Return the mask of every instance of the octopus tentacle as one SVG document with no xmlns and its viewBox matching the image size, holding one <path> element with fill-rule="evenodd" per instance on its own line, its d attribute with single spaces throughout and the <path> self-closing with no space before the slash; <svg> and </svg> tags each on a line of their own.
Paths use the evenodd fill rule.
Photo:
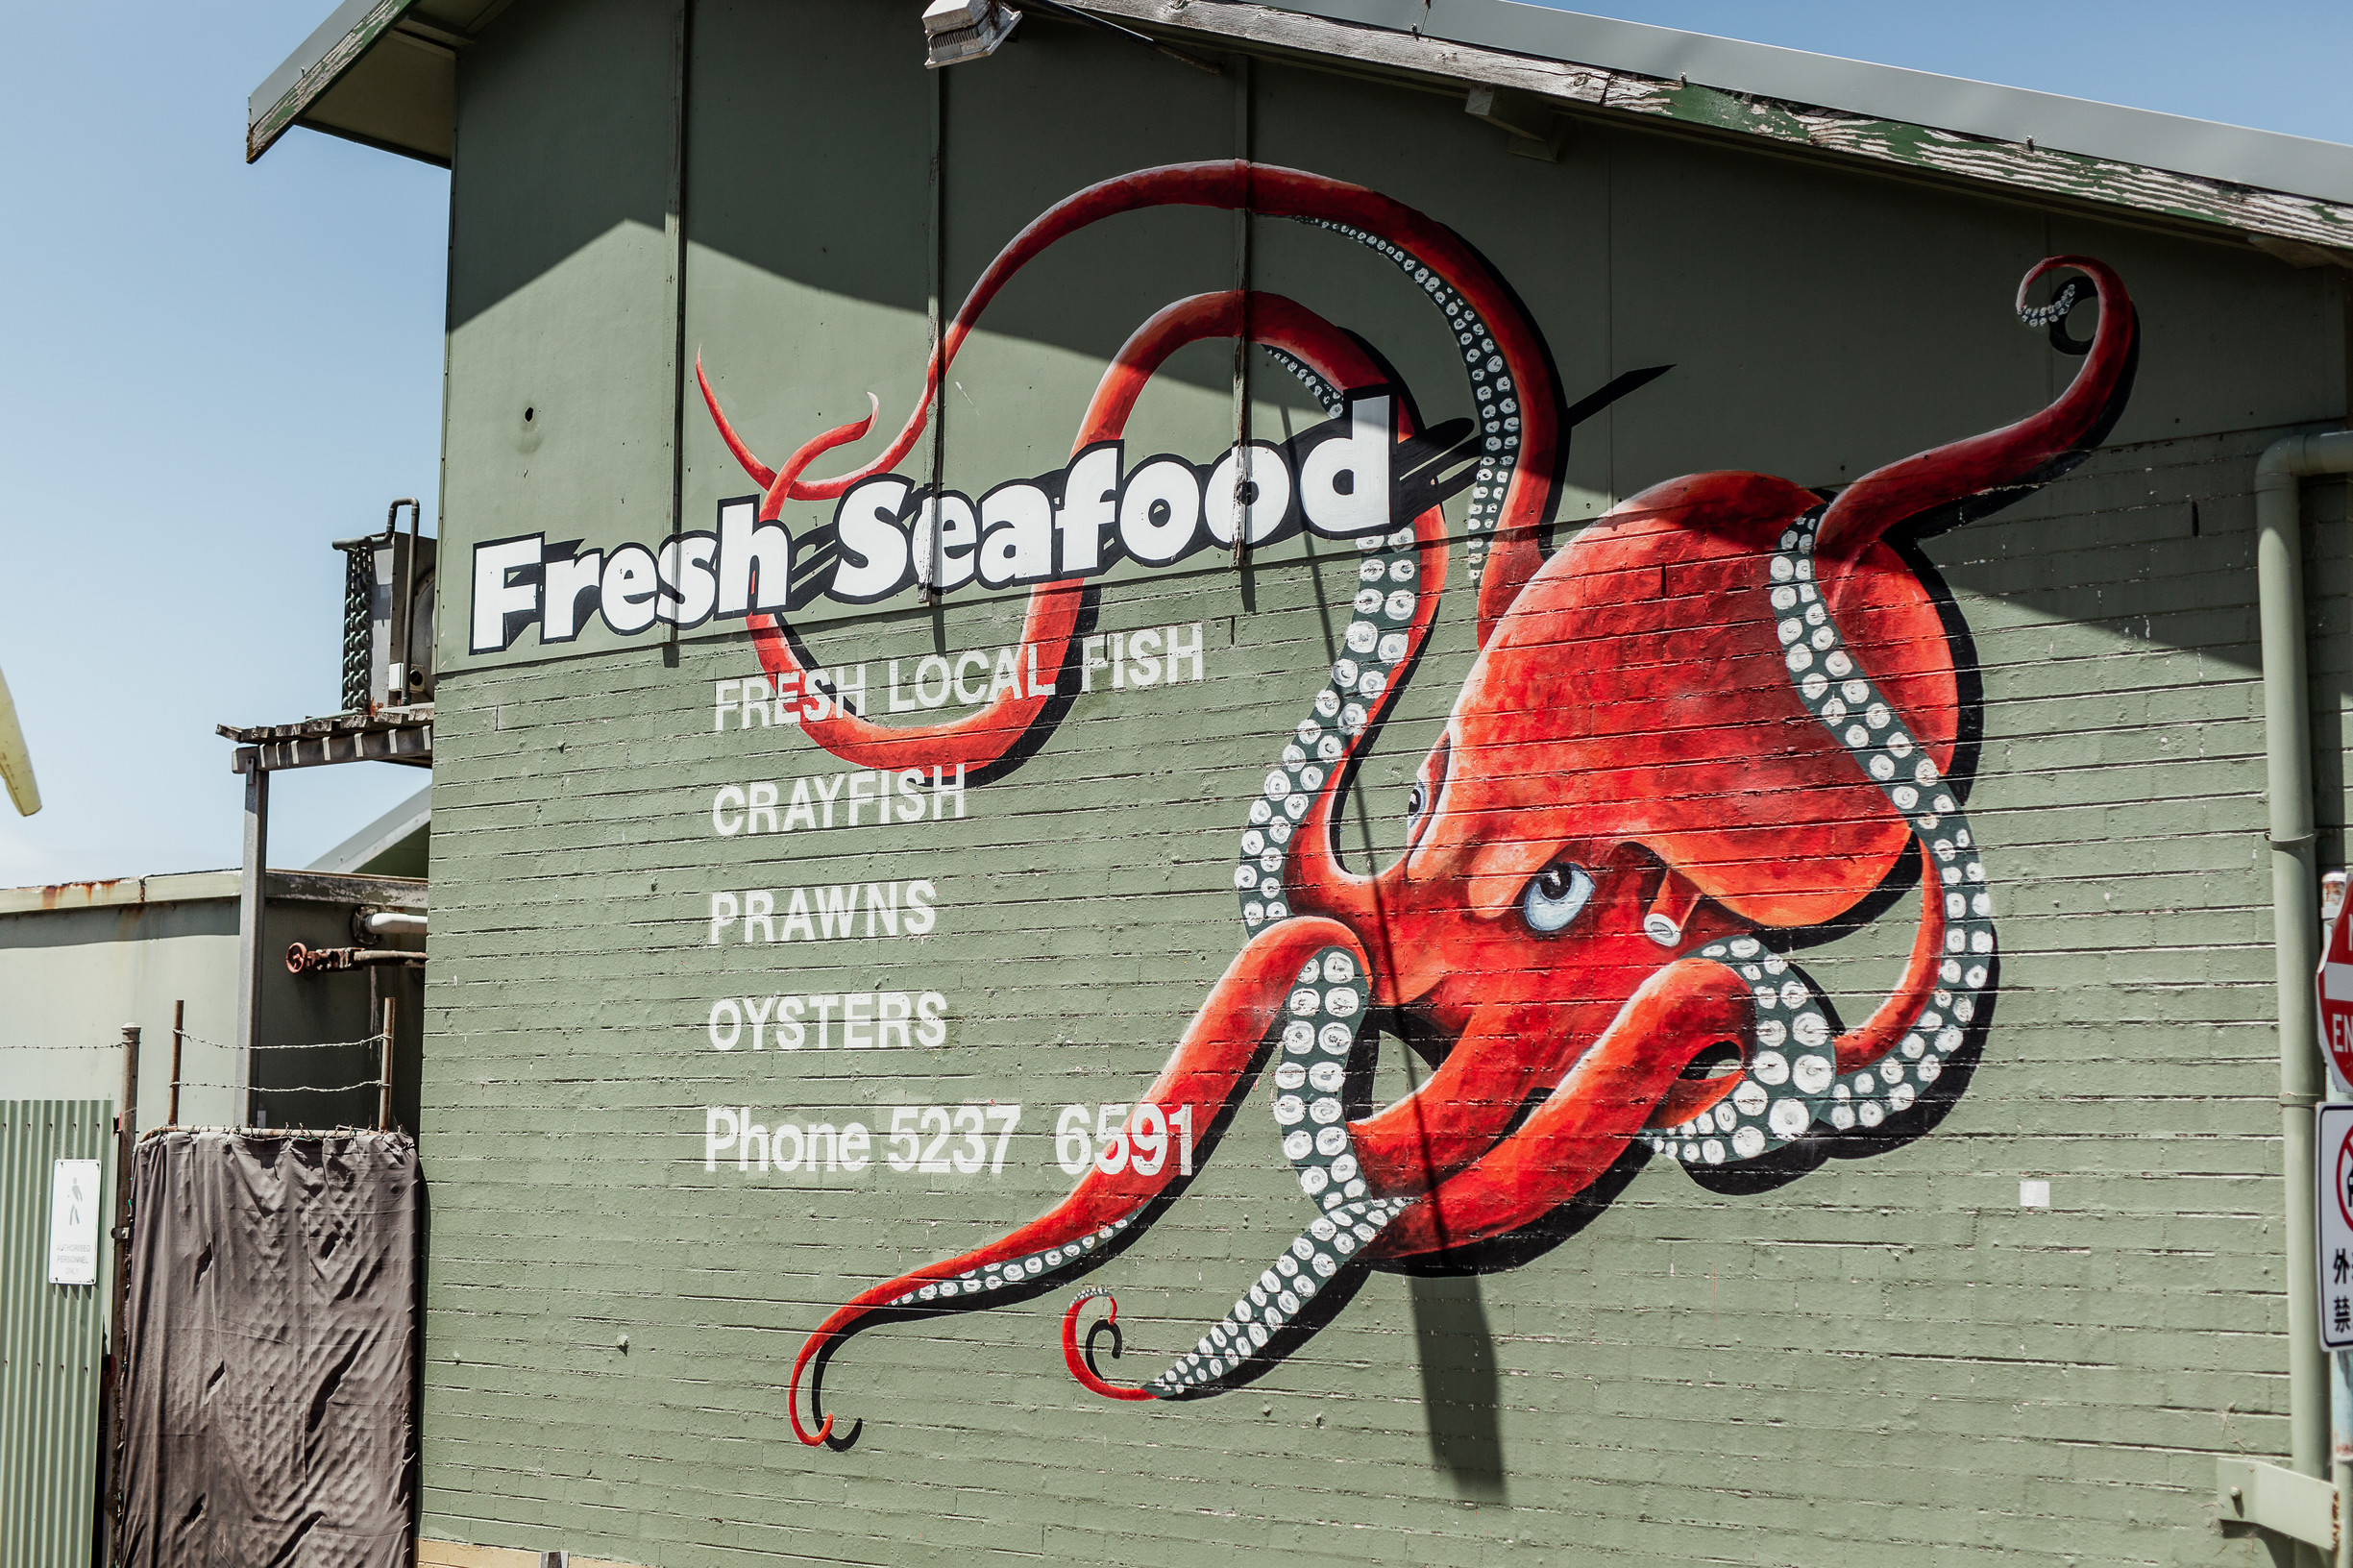
<svg viewBox="0 0 2353 1568">
<path fill-rule="evenodd" d="M 1331 676 L 1251 811 L 1251 825 L 1272 837 L 1280 891 L 1259 900 L 1266 911 L 1302 907 L 1331 914 L 1383 941 L 1370 879 L 1346 872 L 1333 848 L 1340 788 L 1361 737 L 1379 723 L 1426 643 L 1446 576 L 1444 518 L 1434 508 L 1406 529 L 1361 542 L 1360 589 Z M 1519 589 L 1543 559 L 1536 536 L 1552 506 L 1564 429 L 1557 384 L 1535 330 L 1517 301 L 1490 273 L 1450 267 L 1441 248 L 1412 236 L 1330 225 L 1390 257 L 1449 317 L 1479 410 L 1477 471 L 1466 507 L 1467 556 L 1478 598 L 1477 644 L 1483 648 Z M 1239 877 L 1267 848 L 1251 849 L 1248 829 L 1238 875 L 1248 921 L 1251 892 L 1265 886 Z M 1385 951 L 1375 954 L 1382 976 L 1396 972 Z M 1336 412 L 1337 398 L 1310 380 L 1310 386 Z M 1276 836 L 1286 825 L 1280 812 L 1298 827 L 1287 840 Z"/>
<path fill-rule="evenodd" d="M 1481 407 L 1479 467 L 1468 508 L 1474 573 L 1490 532 L 1532 541 L 1553 503 L 1559 429 L 1558 391 L 1539 332 L 1493 269 L 1453 232 L 1376 191 L 1309 173 L 1234 159 L 1143 170 L 1080 190 L 1034 219 L 991 263 L 930 355 L 924 394 L 889 448 L 868 463 L 830 479 L 808 480 L 804 471 L 820 454 L 864 435 L 872 419 L 827 431 L 805 445 L 779 470 L 768 470 L 728 423 L 698 362 L 698 378 L 715 421 L 739 462 L 766 487 L 760 516 L 772 522 L 786 501 L 836 499 L 861 480 L 888 471 L 913 449 L 945 372 L 989 304 L 1021 266 L 1064 236 L 1113 215 L 1164 204 L 1243 208 L 1330 229 L 1383 252 L 1412 276 L 1450 315 Z M 1009 693 L 964 720 L 895 731 L 827 703 L 803 725 L 823 748 L 865 767 L 990 766 L 1003 758 L 1044 714 L 1049 697 Z M 1056 581 L 1034 589 L 1021 638 L 1038 669 L 1061 671 L 1081 611 L 1081 588 Z M 748 623 L 765 670 L 806 680 L 810 667 L 780 619 L 763 615 Z"/>
<path fill-rule="evenodd" d="M 1904 982 L 1857 1037 L 1839 1042 L 1803 1038 L 1808 1019 L 1792 1020 L 1790 1035 L 1808 1047 L 1831 1046 L 1828 1056 L 1781 1057 L 1765 1032 L 1781 1026 L 1760 1017 L 1756 1045 L 1734 1079 L 1709 1106 L 1650 1136 L 1654 1148 L 1690 1164 L 1753 1158 L 1787 1139 L 1755 1138 L 1749 1108 L 1771 1101 L 1771 1115 L 1787 1115 L 1774 1092 L 1778 1072 L 1810 1090 L 1813 1079 L 1844 1074 L 1812 1096 L 1819 1118 L 1839 1130 L 1874 1126 L 1911 1106 L 1922 1088 L 1935 1081 L 1982 1004 L 1996 943 L 1984 869 L 1960 803 L 1915 727 L 1856 662 L 1817 581 L 1816 548 L 1827 507 L 1796 519 L 1767 559 L 1770 593 L 1790 680 L 1802 707 L 1832 735 L 1910 828 L 1924 866 L 1924 918 Z M 1782 960 L 1734 943 L 1703 953 L 1737 958 L 1765 1008 Z M 1811 988 L 1795 976 L 1778 984 L 1781 1000 Z M 1821 1063 L 1799 1081 L 1798 1064 Z"/>
<path fill-rule="evenodd" d="M 1294 912 L 1288 884 L 1294 876 L 1314 887 L 1337 874 L 1331 854 L 1335 805 L 1362 747 L 1394 703 L 1430 633 L 1444 586 L 1448 550 L 1443 512 L 1433 505 L 1410 525 L 1360 541 L 1359 588 L 1352 600 L 1352 620 L 1340 635 L 1343 650 L 1249 807 L 1238 852 L 1235 881 L 1245 929 L 1255 931 Z M 1280 356 L 1331 414 L 1342 412 L 1342 380 L 1333 375 L 1329 358 L 1285 351 Z M 1377 922 L 1357 919 L 1356 929 L 1378 932 Z M 1401 410 L 1400 434 L 1415 433 Z"/>
<path fill-rule="evenodd" d="M 1359 747 L 1393 703 L 1434 622 L 1447 559 L 1443 514 L 1434 505 L 1409 526 L 1364 541 L 1346 648 L 1248 813 L 1235 877 L 1245 927 L 1255 931 L 1291 917 L 1287 882 L 1294 875 L 1320 894 L 1346 886 L 1331 849 L 1333 806 Z M 1370 1243 L 1409 1200 L 1372 1197 L 1337 1096 L 1345 1061 L 1366 1017 L 1372 986 L 1360 959 L 1336 947 L 1303 968 L 1284 1043 L 1290 1056 L 1326 1055 L 1311 1064 L 1287 1060 L 1279 1070 L 1275 1115 L 1305 1190 L 1326 1209 L 1189 1355 L 1140 1390 L 1119 1389 L 1098 1378 L 1077 1353 L 1074 1323 L 1085 1298 L 1071 1303 L 1064 1322 L 1066 1359 L 1082 1384 L 1110 1397 L 1171 1397 L 1207 1390 L 1244 1363 L 1359 1247 Z M 1474 301 L 1410 249 L 1346 225 L 1330 225 L 1393 257 L 1452 318 L 1480 403 L 1484 454 L 1469 505 L 1474 581 L 1487 533 L 1506 516 L 1518 480 L 1522 428 L 1543 429 L 1549 465 L 1554 394 L 1547 365 L 1541 381 L 1532 383 L 1507 332 L 1501 349 Z M 1341 411 L 1342 385 L 1307 355 L 1293 355 L 1289 367 L 1335 416 Z M 1523 399 L 1532 383 L 1545 388 L 1544 417 L 1522 419 Z M 1379 933 L 1378 920 L 1351 920 L 1357 931 Z M 1308 1099 L 1293 1091 L 1311 1083 L 1317 1092 Z M 1532 523 L 1518 532 L 1532 542 Z"/>
<path fill-rule="evenodd" d="M 1104 1322 L 1116 1333 L 1118 1314 L 1116 1300 L 1111 1291 L 1099 1286 L 1091 1286 L 1074 1297 L 1066 1310 L 1062 1321 L 1062 1336 L 1066 1361 L 1074 1378 L 1092 1392 L 1115 1400 L 1142 1400 L 1156 1397 L 1148 1388 L 1115 1385 L 1103 1379 L 1093 1367 L 1091 1357 L 1082 1350 L 1077 1330 L 1079 1314 L 1090 1300 L 1104 1299 L 1108 1309 Z"/>
<path fill-rule="evenodd" d="M 1341 1100 L 1347 1062 L 1368 1019 L 1371 989 L 1362 948 L 1353 941 L 1319 945 L 1297 970 L 1286 1004 L 1271 1110 L 1302 1188 L 1320 1212 L 1188 1353 L 1140 1388 L 1123 1388 L 1102 1381 L 1079 1356 L 1074 1323 L 1087 1296 L 1071 1303 L 1064 1317 L 1065 1357 L 1081 1384 L 1107 1397 L 1171 1399 L 1215 1391 L 1268 1346 L 1413 1200 L 1367 1195 L 1367 1184 L 1353 1149 Z M 1329 923 L 1305 919 L 1278 925 L 1269 934 Z"/>
<path fill-rule="evenodd" d="M 723 411 L 704 367 L 699 348 L 694 365 L 699 388 L 720 435 L 731 453 L 764 492 L 776 477 L 774 471 L 760 461 Z M 878 401 L 870 393 L 870 421 L 879 410 Z"/>
<path fill-rule="evenodd" d="M 2085 361 L 2066 392 L 2040 413 L 1998 430 L 1933 450 L 1868 474 L 1825 506 L 1795 520 L 1767 559 L 1770 596 L 1793 688 L 1805 710 L 1832 735 L 1908 824 L 1923 865 L 1923 915 L 1903 980 L 1863 1026 L 1834 1042 L 1835 1082 L 1820 1117 L 1833 1129 L 1871 1128 L 1910 1107 L 1963 1041 L 1985 1000 L 1997 946 L 1985 870 L 1965 813 L 1919 727 L 1856 662 L 1833 610 L 1862 556 L 1892 527 L 1947 509 L 1963 518 L 1987 513 L 2080 462 L 2111 428 L 2130 388 L 2137 354 L 2137 316 L 2120 282 L 2105 265 L 2086 257 L 2058 256 L 2036 264 L 2020 285 L 2018 308 L 2025 324 L 2060 332 L 2080 288 L 2072 280 L 2049 307 L 2029 306 L 2026 290 L 2050 272 L 2072 268 L 2089 277 L 2102 311 Z M 1653 1147 L 1690 1164 L 1708 1159 L 1739 1097 L 1758 1094 L 1753 1060 L 1704 1105 L 1672 1102 L 1677 1118 L 1652 1134 Z"/>
<path fill-rule="evenodd" d="M 805 1443 L 825 1441 L 825 1423 L 813 1434 L 799 1422 L 797 1387 L 810 1360 L 864 1325 L 877 1310 L 953 1311 L 995 1305 L 1011 1290 L 1028 1291 L 1091 1268 L 1108 1257 L 1146 1205 L 1171 1189 L 1178 1180 L 1166 1162 L 1149 1178 L 1127 1166 L 1115 1176 L 1091 1171 L 1055 1211 L 980 1250 L 917 1270 L 863 1293 L 829 1316 L 805 1343 L 795 1367 L 794 1427 Z M 1234 997 L 1251 995 L 1302 946 L 1339 943 L 1362 956 L 1352 936 L 1328 920 L 1303 919 L 1264 932 L 1238 956 L 1145 1101 L 1171 1110 L 1190 1107 L 1197 1126 L 1209 1129 L 1256 1075 L 1245 1064 L 1263 1042 L 1266 1020 Z M 1179 301 L 1158 312 L 1132 335 L 1101 380 L 1073 450 L 1117 436 L 1151 373 L 1176 349 L 1203 337 L 1232 334 L 1243 315 L 1243 296 L 1230 291 Z M 1306 307 L 1281 296 L 1257 294 L 1248 303 L 1253 333 L 1312 375 L 1364 385 L 1373 362 L 1354 341 Z M 925 731 L 880 731 L 879 745 L 895 747 L 927 742 Z"/>
<path fill-rule="evenodd" d="M 830 1314 L 806 1340 L 795 1363 L 790 1392 L 796 1434 L 813 1446 L 826 1438 L 823 1424 L 813 1433 L 800 1422 L 798 1391 L 804 1367 L 884 1312 L 962 1311 L 994 1306 L 1090 1271 L 1116 1250 L 1150 1205 L 1181 1190 L 1187 1180 L 1174 1160 L 1164 1160 L 1156 1170 L 1140 1172 L 1131 1161 L 1115 1173 L 1091 1167 L 1068 1196 L 1044 1214 L 978 1249 L 916 1269 L 862 1292 Z M 1140 1102 L 1161 1106 L 1169 1117 L 1189 1107 L 1197 1129 L 1196 1159 L 1213 1146 L 1222 1112 L 1254 1083 L 1304 961 L 1331 949 L 1362 953 L 1352 935 L 1329 920 L 1302 919 L 1269 930 L 1244 946 L 1213 989 L 1159 1076 Z"/>
<path fill-rule="evenodd" d="M 1918 851 L 1922 866 L 1922 913 L 1911 952 L 1899 984 L 1862 1025 L 1840 1036 L 1836 1043 L 1837 1067 L 1843 1073 L 1873 1066 L 1898 1045 L 1937 990 L 1947 927 L 1946 907 L 1936 862 L 1928 845 L 1921 844 Z"/>
<path fill-rule="evenodd" d="M 1620 1061 L 1602 1048 L 1638 1010 L 1631 1000 L 1542 1108 L 1483 1158 L 1439 1181 L 1378 1247 L 1380 1256 L 1459 1245 L 1528 1224 L 1596 1179 L 1650 1119 L 1652 1147 L 1690 1164 L 1753 1159 L 1804 1134 L 1818 1119 L 1835 1128 L 1873 1127 L 1914 1103 L 1921 1087 L 1934 1082 L 1982 1005 L 1996 943 L 1983 866 L 1967 821 L 1925 740 L 1856 663 L 1825 598 L 1891 523 L 1976 500 L 1986 508 L 2073 465 L 2105 431 L 2129 386 L 2136 334 L 2129 301 L 2106 268 L 2082 262 L 2101 297 L 2102 316 L 2082 372 L 2050 409 L 2008 429 L 1890 466 L 1793 522 L 1767 561 L 1771 599 L 1792 685 L 1803 708 L 1837 740 L 1910 827 L 1924 867 L 1923 915 L 1903 979 L 1864 1026 L 1834 1040 L 1813 982 L 1752 937 L 1716 941 L 1673 968 L 1710 961 L 1735 972 L 1753 997 L 1741 1070 L 1727 1081 L 1679 1090 L 1676 1080 L 1690 1053 L 1710 1040 L 1681 1040 L 1683 1061 L 1653 1040 L 1623 1048 Z M 2033 269 L 2022 289 L 2022 311 L 2030 325 L 2062 325 L 2071 296 L 2039 312 L 2024 306 L 2024 288 L 2045 274 L 2081 258 L 2056 258 Z M 1605 1068 L 1635 1079 L 1597 1090 L 1586 1080 Z M 1593 1099 L 1614 1107 L 1596 1118 Z"/>
<path fill-rule="evenodd" d="M 914 447 L 944 375 L 990 303 L 1022 266 L 1065 236 L 1112 216 L 1161 206 L 1197 206 L 1291 219 L 1344 233 L 1389 255 L 1426 286 L 1433 278 L 1479 313 L 1483 329 L 1461 346 L 1518 379 L 1500 391 L 1526 406 L 1495 407 L 1483 448 L 1489 454 L 1519 453 L 1508 494 L 1494 498 L 1494 520 L 1538 524 L 1551 498 L 1557 393 L 1540 336 L 1508 288 L 1477 252 L 1450 230 L 1399 202 L 1364 187 L 1303 171 L 1236 159 L 1162 166 L 1110 179 L 1072 194 L 1039 215 L 1001 250 L 974 285 L 931 355 L 924 392 L 891 447 L 865 465 L 826 480 L 800 477 L 813 457 L 844 442 L 838 431 L 820 436 L 797 453 L 781 472 L 792 477 L 780 499 L 835 499 L 865 478 L 887 472 Z"/>
<path fill-rule="evenodd" d="M 1247 315 L 1254 337 L 1299 364 L 1312 363 L 1320 374 L 1345 385 L 1370 385 L 1381 374 L 1365 351 L 1338 329 L 1299 303 L 1269 293 L 1233 291 L 1218 291 L 1180 300 L 1155 313 L 1129 337 L 1101 380 L 1072 444 L 1073 456 L 1094 444 L 1118 438 L 1146 382 L 1170 355 L 1192 341 L 1233 335 Z M 931 725 L 897 727 L 880 725 L 836 709 L 804 721 L 804 729 L 827 751 L 863 766 L 889 770 L 912 766 L 986 768 L 998 760 L 1038 723 L 1053 697 L 1017 688 L 1000 694 L 974 715 Z M 1061 671 L 1081 612 L 1083 586 L 1075 580 L 1043 584 L 1031 595 L 1020 640 L 1033 669 Z M 806 671 L 788 635 L 771 617 L 752 622 L 753 642 L 771 674 Z"/>
<path fill-rule="evenodd" d="M 1832 592 L 1865 549 L 1898 525 L 1935 520 L 1938 513 L 1959 522 L 1987 515 L 2082 462 L 2114 426 L 2131 390 L 2138 359 L 2138 316 L 2120 279 L 2103 263 L 2090 257 L 2069 255 L 2046 258 L 2031 268 L 2020 284 L 2016 308 L 2028 326 L 2064 326 L 2066 310 L 2029 306 L 2026 292 L 2045 275 L 2071 269 L 2090 279 L 2100 306 L 2100 319 L 2085 359 L 2066 391 L 2046 408 L 2013 425 L 1919 453 L 1869 473 L 1841 491 L 1821 519 L 1818 534 L 1824 591 Z M 2061 291 L 2071 308 L 2077 294 Z"/>
<path fill-rule="evenodd" d="M 1689 957 L 1659 970 L 1640 987 L 1556 1089 L 1518 1130 L 1478 1162 L 1410 1205 L 1371 1251 L 1377 1261 L 1448 1250 L 1524 1228 L 1576 1195 L 1613 1164 L 1683 1068 L 1700 1050 L 1721 1039 L 1747 1034 L 1759 1004 L 1750 983 L 1724 962 Z"/>
</svg>

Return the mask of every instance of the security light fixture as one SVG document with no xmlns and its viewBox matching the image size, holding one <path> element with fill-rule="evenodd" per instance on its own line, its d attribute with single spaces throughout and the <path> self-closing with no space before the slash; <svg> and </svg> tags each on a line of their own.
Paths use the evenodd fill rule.
<svg viewBox="0 0 2353 1568">
<path fill-rule="evenodd" d="M 936 68 L 991 55 L 1009 37 L 1022 18 L 1021 12 L 1001 0 L 934 0 L 923 12 L 922 22 L 927 41 L 926 68 Z"/>
</svg>

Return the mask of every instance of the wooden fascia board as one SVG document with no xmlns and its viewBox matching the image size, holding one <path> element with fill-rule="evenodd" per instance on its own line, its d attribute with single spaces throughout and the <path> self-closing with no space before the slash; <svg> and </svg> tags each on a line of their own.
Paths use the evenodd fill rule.
<svg viewBox="0 0 2353 1568">
<path fill-rule="evenodd" d="M 1084 8 L 1199 48 L 1204 40 L 1353 73 L 1452 86 L 1499 86 L 1536 95 L 1575 117 L 1630 115 L 1658 126 L 1979 189 L 2137 215 L 2233 242 L 2263 234 L 2316 246 L 2341 264 L 2353 264 L 2353 206 L 2062 151 L 1760 97 L 1600 66 L 1529 57 L 1231 0 L 1083 0 Z"/>
<path fill-rule="evenodd" d="M 263 155 L 282 135 L 401 19 L 416 0 L 378 0 L 347 34 L 300 75 L 270 108 L 249 123 L 246 159 L 250 164 Z"/>
</svg>

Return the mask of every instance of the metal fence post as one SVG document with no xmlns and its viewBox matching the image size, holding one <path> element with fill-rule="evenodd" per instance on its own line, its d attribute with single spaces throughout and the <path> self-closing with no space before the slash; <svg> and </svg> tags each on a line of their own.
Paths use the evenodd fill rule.
<svg viewBox="0 0 2353 1568">
<path fill-rule="evenodd" d="M 114 1262 L 110 1305 L 111 1372 L 101 1501 L 104 1516 L 104 1563 L 110 1567 L 116 1556 L 121 1516 L 119 1470 L 128 1351 L 125 1336 L 132 1214 L 130 1186 L 132 1157 L 137 1127 L 137 1093 L 141 1030 L 134 1023 L 122 1026 L 123 1084 L 116 1117 L 115 1217 L 111 1233 Z"/>
<path fill-rule="evenodd" d="M 382 1003 L 380 1082 L 380 1103 L 377 1126 L 380 1131 L 389 1130 L 391 1114 L 394 1057 L 394 1041 L 397 997 L 387 996 Z"/>
</svg>

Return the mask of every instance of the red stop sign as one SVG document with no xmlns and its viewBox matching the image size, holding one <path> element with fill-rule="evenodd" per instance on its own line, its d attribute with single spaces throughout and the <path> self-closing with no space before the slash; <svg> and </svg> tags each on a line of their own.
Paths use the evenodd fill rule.
<svg viewBox="0 0 2353 1568">
<path fill-rule="evenodd" d="M 2353 1092 L 2353 898 L 2348 898 L 2329 926 L 2316 980 L 2322 1040 L 2340 1088 Z"/>
</svg>

